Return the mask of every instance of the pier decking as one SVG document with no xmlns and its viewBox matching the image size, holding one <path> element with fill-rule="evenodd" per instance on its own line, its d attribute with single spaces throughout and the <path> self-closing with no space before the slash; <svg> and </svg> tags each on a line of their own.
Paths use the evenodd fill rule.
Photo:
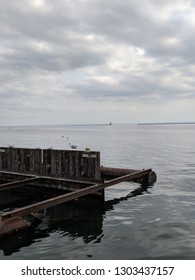
<svg viewBox="0 0 195 280">
<path fill-rule="evenodd" d="M 66 193 L 47 199 L 8 211 L 3 211 L 0 215 L 0 238 L 18 230 L 24 229 L 30 226 L 33 218 L 33 214 L 43 209 L 51 207 L 59 204 L 86 196 L 93 195 L 92 197 L 104 203 L 104 192 L 105 188 L 118 184 L 125 181 L 135 181 L 147 185 L 153 184 L 156 180 L 156 173 L 150 169 L 142 170 L 123 169 L 106 167 L 100 166 L 100 153 L 93 151 L 88 152 L 84 151 L 61 150 L 45 149 L 28 149 L 9 147 L 0 147 L 0 178 L 3 183 L 0 186 L 0 192 L 26 185 L 32 185 L 38 188 L 43 187 L 61 189 Z"/>
</svg>

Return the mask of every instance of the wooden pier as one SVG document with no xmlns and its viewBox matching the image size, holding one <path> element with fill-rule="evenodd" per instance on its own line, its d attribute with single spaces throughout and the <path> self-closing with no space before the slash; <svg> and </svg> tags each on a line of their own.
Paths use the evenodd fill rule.
<svg viewBox="0 0 195 280">
<path fill-rule="evenodd" d="M 150 169 L 142 170 L 122 169 L 118 168 L 102 167 L 100 164 L 100 153 L 93 151 L 88 152 L 82 151 L 43 149 L 28 149 L 9 147 L 0 147 L 0 179 L 2 183 L 0 185 L 0 192 L 11 189 L 29 185 L 39 188 L 43 187 L 61 189 L 64 193 L 51 198 L 47 199 L 21 207 L 6 211 L 3 210 L 0 214 L 0 238 L 16 231 L 24 229 L 31 226 L 33 220 L 36 220 L 33 215 L 43 209 L 48 208 L 66 202 L 84 197 L 89 197 L 90 195 L 97 200 L 104 202 L 104 189 L 125 181 L 135 181 L 145 185 L 152 185 L 156 180 L 156 173 Z"/>
</svg>

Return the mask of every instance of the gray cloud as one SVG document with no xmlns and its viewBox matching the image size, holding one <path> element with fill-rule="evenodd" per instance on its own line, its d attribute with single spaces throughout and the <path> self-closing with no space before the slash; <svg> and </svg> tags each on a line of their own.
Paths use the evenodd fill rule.
<svg viewBox="0 0 195 280">
<path fill-rule="evenodd" d="M 88 103 L 95 107 L 97 102 L 104 102 L 115 111 L 119 102 L 121 107 L 126 108 L 129 101 L 129 107 L 134 106 L 153 103 L 161 106 L 170 101 L 184 100 L 191 105 L 194 98 L 195 47 L 194 32 L 195 27 L 194 12 L 194 2 L 181 0 L 172 1 L 162 0 L 127 1 L 111 0 L 79 0 L 71 1 L 53 0 L 15 1 L 0 1 L 0 96 L 1 119 L 3 123 L 12 121 L 11 112 L 15 112 L 16 119 L 18 110 L 22 117 L 22 111 L 28 120 L 28 113 L 32 115 L 35 109 L 46 114 L 49 110 L 54 113 L 64 111 L 64 117 L 70 107 L 76 104 L 77 118 L 80 110 L 88 110 Z M 61 121 L 56 117 L 55 122 Z M 44 120 L 50 121 L 46 116 Z"/>
</svg>

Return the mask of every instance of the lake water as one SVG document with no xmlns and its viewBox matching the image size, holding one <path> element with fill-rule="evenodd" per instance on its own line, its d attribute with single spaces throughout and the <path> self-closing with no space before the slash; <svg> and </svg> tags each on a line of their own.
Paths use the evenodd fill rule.
<svg viewBox="0 0 195 280">
<path fill-rule="evenodd" d="M 16 147 L 20 147 L 65 149 L 69 148 L 67 139 L 79 149 L 88 148 L 101 152 L 101 164 L 105 166 L 130 168 L 135 169 L 151 168 L 157 173 L 157 182 L 145 191 L 133 192 L 140 188 L 139 184 L 126 182 L 106 189 L 106 198 L 105 205 L 98 207 L 94 205 L 78 205 L 74 203 L 63 204 L 46 210 L 40 213 L 43 221 L 36 227 L 0 243 L 0 259 L 69 259 L 74 260 L 97 259 L 195 259 L 195 129 L 195 125 L 114 125 L 110 126 L 56 126 L 22 127 L 0 127 L 0 146 L 12 145 Z"/>
</svg>

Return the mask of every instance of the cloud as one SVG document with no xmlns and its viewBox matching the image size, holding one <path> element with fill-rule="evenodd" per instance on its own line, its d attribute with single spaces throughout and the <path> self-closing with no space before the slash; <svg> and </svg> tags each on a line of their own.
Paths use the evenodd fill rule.
<svg viewBox="0 0 195 280">
<path fill-rule="evenodd" d="M 181 0 L 172 1 L 162 0 L 134 0 L 130 1 L 108 0 L 58 0 L 54 1 L 50 0 L 18 1 L 8 0 L 10 1 L 0 1 L 0 38 L 1 42 L 0 51 L 0 124 L 12 122 L 21 122 L 23 117 L 28 122 L 33 124 L 33 115 L 37 114 L 37 120 L 41 114 L 43 122 L 61 122 L 61 118 L 68 119 L 68 115 L 72 110 L 72 118 L 75 122 L 86 121 L 87 117 L 82 119 L 83 113 L 98 107 L 98 113 L 93 115 L 91 121 L 98 122 L 99 114 L 102 110 L 102 119 L 108 117 L 105 112 L 108 107 L 111 117 L 115 116 L 117 109 L 134 115 L 134 122 L 139 118 L 136 112 L 150 106 L 165 106 L 165 110 L 170 104 L 181 107 L 182 100 L 185 100 L 185 109 L 187 114 L 186 103 L 192 104 L 195 98 L 194 87 L 195 57 L 194 52 L 195 42 L 194 35 L 195 22 L 194 17 L 195 11 L 194 2 Z M 151 118 L 147 110 L 141 117 L 145 118 Z M 118 117 L 121 121 L 126 120 L 128 114 Z M 48 112 L 53 113 L 55 118 L 48 118 Z M 190 115 L 195 118 L 193 111 Z M 81 118 L 77 116 L 81 113 Z"/>
</svg>

